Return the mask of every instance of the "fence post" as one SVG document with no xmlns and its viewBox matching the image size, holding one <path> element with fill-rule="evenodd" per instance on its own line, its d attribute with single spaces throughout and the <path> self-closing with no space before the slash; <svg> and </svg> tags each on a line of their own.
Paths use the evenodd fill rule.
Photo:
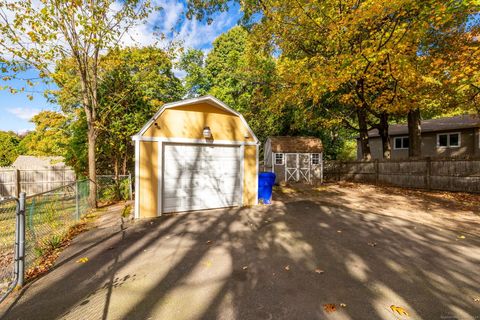
<svg viewBox="0 0 480 320">
<path fill-rule="evenodd" d="M 129 173 L 129 186 L 130 200 L 133 200 L 133 196 L 132 183 L 132 177 L 130 171 Z"/>
<path fill-rule="evenodd" d="M 21 287 L 24 285 L 25 265 L 25 219 L 26 197 L 26 192 L 21 192 L 19 196 L 19 205 L 17 215 L 17 220 L 18 224 L 16 225 L 17 241 L 17 249 L 15 252 L 15 262 L 16 264 L 15 269 L 17 273 L 17 286 Z"/>
<path fill-rule="evenodd" d="M 432 158 L 428 157 L 426 159 L 426 188 L 427 190 L 431 190 L 431 159 Z"/>
<path fill-rule="evenodd" d="M 20 194 L 20 186 L 21 188 L 20 179 L 20 173 L 19 169 L 15 168 L 14 173 L 15 191 L 15 197 L 19 198 Z"/>
<path fill-rule="evenodd" d="M 75 201 L 76 219 L 77 221 L 80 220 L 80 216 L 79 201 L 79 194 L 78 181 L 75 181 Z"/>
</svg>

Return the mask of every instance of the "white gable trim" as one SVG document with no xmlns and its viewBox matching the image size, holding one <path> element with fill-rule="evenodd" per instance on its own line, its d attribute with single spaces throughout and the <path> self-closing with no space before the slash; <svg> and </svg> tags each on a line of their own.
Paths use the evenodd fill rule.
<svg viewBox="0 0 480 320">
<path fill-rule="evenodd" d="M 216 106 L 229 112 L 239 117 L 256 143 L 259 143 L 259 140 L 253 132 L 244 118 L 241 114 L 229 107 L 224 103 L 218 99 L 210 95 L 179 101 L 178 102 L 168 103 L 161 107 L 159 111 L 145 124 L 136 136 L 142 136 L 155 121 L 163 112 L 164 110 L 181 106 L 199 103 L 204 102 L 213 102 Z"/>
</svg>

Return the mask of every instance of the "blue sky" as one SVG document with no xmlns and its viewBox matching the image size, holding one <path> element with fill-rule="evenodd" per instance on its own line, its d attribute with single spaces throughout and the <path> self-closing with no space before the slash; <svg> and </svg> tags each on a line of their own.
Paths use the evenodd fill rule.
<svg viewBox="0 0 480 320">
<path fill-rule="evenodd" d="M 228 12 L 216 14 L 212 24 L 209 25 L 203 22 L 185 19 L 184 14 L 186 7 L 184 1 L 166 0 L 158 0 L 157 3 L 164 9 L 151 15 L 146 24 L 138 26 L 131 30 L 127 36 L 123 38 L 123 46 L 141 46 L 152 45 L 158 40 L 154 35 L 154 30 L 158 30 L 166 36 L 166 40 L 162 41 L 159 46 L 166 46 L 171 40 L 181 41 L 184 47 L 200 49 L 208 52 L 214 39 L 237 24 L 242 15 L 237 5 Z M 8 90 L 0 90 L 0 130 L 6 131 L 11 130 L 20 133 L 34 128 L 33 124 L 29 121 L 34 115 L 43 110 L 59 110 L 58 106 L 47 102 L 42 93 L 46 89 L 53 89 L 52 85 L 39 84 L 32 89 L 34 100 L 29 100 L 26 93 L 11 94 Z M 29 70 L 21 78 L 36 78 L 37 74 L 35 70 Z M 17 88 L 24 86 L 22 81 L 18 80 L 7 83 Z M 7 84 L 0 79 L 0 87 Z M 181 77 L 181 73 L 177 71 L 177 75 Z"/>
</svg>

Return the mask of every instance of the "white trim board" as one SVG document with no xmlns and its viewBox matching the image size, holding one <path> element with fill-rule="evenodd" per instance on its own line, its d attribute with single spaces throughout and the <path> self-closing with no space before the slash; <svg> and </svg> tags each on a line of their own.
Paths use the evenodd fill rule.
<svg viewBox="0 0 480 320">
<path fill-rule="evenodd" d="M 168 143 L 189 143 L 194 144 L 217 145 L 250 145 L 252 146 L 259 145 L 259 143 L 255 142 L 236 141 L 232 140 L 210 140 L 202 139 L 180 138 L 176 138 L 154 137 L 148 137 L 140 136 L 136 135 L 131 137 L 133 141 L 161 142 Z"/>
<path fill-rule="evenodd" d="M 136 139 L 135 144 L 135 203 L 134 216 L 137 220 L 140 216 L 139 208 L 140 206 L 140 198 L 139 200 L 140 194 L 139 190 L 140 182 L 140 141 Z"/>
<path fill-rule="evenodd" d="M 158 146 L 157 163 L 158 163 L 157 174 L 157 216 L 161 216 L 163 213 L 163 175 L 164 170 L 163 165 L 164 149 L 163 151 L 164 144 L 160 141 L 155 141 L 158 142 Z"/>
<path fill-rule="evenodd" d="M 229 107 L 224 103 L 218 99 L 210 95 L 206 95 L 201 97 L 189 99 L 184 100 L 165 104 L 142 128 L 136 136 L 142 136 L 161 114 L 167 109 L 188 105 L 196 104 L 204 102 L 217 107 L 225 110 L 239 117 L 256 143 L 260 143 L 258 139 L 242 115 L 236 111 Z"/>
</svg>

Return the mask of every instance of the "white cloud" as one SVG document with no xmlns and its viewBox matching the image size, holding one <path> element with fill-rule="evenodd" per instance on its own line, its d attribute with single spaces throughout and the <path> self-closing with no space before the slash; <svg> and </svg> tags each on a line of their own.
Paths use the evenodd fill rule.
<svg viewBox="0 0 480 320">
<path fill-rule="evenodd" d="M 26 107 L 22 108 L 18 107 L 16 108 L 12 108 L 8 109 L 8 112 L 23 120 L 27 120 L 27 121 L 31 120 L 31 118 L 41 112 L 41 110 L 37 109 L 30 108 Z"/>
<path fill-rule="evenodd" d="M 121 41 L 124 46 L 141 46 L 156 45 L 160 47 L 167 47 L 169 43 L 173 41 L 182 43 L 184 47 L 190 48 L 203 49 L 210 47 L 213 40 L 221 34 L 235 25 L 239 17 L 238 13 L 224 12 L 216 15 L 211 24 L 198 21 L 194 19 L 190 20 L 185 18 L 186 4 L 180 1 L 172 0 L 159 0 L 154 2 L 155 5 L 159 6 L 163 9 L 153 12 L 147 19 L 146 23 L 138 25 L 130 29 L 128 33 Z"/>
</svg>

